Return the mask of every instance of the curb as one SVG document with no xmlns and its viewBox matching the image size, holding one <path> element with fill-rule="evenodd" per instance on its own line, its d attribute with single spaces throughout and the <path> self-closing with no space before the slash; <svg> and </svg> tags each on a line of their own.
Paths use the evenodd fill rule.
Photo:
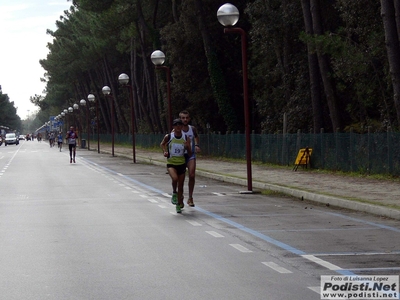
<svg viewBox="0 0 400 300">
<path fill-rule="evenodd" d="M 290 188 L 272 184 L 253 181 L 253 187 L 263 190 L 270 190 L 292 196 L 296 198 L 324 204 L 335 207 L 343 208 L 389 218 L 400 220 L 400 210 L 398 210 L 387 207 L 354 201 L 349 200 L 337 197 L 308 192 L 300 190 L 294 188 Z M 224 182 L 226 182 L 242 186 L 247 186 L 247 180 L 242 178 L 230 177 L 230 176 L 218 174 L 196 169 L 196 174 L 200 176 Z M 166 166 L 166 163 L 152 158 L 150 157 L 136 156 L 136 160 L 159 166 Z M 130 158 L 132 157 L 119 153 L 122 157 Z M 100 151 L 106 153 L 112 153 L 108 151 Z"/>
<path fill-rule="evenodd" d="M 343 208 L 367 213 L 390 218 L 400 220 L 400 211 L 398 210 L 376 205 L 349 200 L 332 196 L 323 195 L 304 191 L 293 188 L 284 187 L 277 185 L 266 183 L 257 182 L 253 181 L 252 185 L 259 189 L 270 190 L 292 196 L 299 199 L 325 204 L 331 206 Z M 247 180 L 212 173 L 199 170 L 196 170 L 196 174 L 209 178 L 225 182 L 246 186 L 247 184 Z"/>
</svg>

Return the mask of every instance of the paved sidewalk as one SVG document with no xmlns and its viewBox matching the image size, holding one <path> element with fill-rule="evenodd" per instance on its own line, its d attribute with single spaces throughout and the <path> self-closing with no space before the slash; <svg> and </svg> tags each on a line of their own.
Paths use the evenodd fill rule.
<svg viewBox="0 0 400 300">
<path fill-rule="evenodd" d="M 307 170 L 300 167 L 295 171 L 289 168 L 274 167 L 256 164 L 252 164 L 253 191 L 270 190 L 291 195 L 298 198 L 369 213 L 392 218 L 400 220 L 400 182 L 396 181 L 372 179 L 368 178 L 320 173 L 316 170 Z M 217 160 L 199 156 L 197 160 L 196 175 L 241 185 L 243 191 L 247 191 L 247 174 L 246 163 Z M 166 161 L 161 152 L 136 149 L 136 163 L 150 163 L 155 165 L 166 166 Z M 114 152 L 115 156 L 123 156 L 129 159 L 133 159 L 133 148 L 114 146 Z M 111 145 L 100 144 L 101 153 L 111 153 Z"/>
</svg>

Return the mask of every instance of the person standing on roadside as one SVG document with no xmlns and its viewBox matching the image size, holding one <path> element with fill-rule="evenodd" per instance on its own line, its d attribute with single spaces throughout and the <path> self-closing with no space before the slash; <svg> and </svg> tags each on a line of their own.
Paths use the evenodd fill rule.
<svg viewBox="0 0 400 300">
<path fill-rule="evenodd" d="M 190 113 L 186 110 L 184 110 L 179 113 L 179 116 L 183 124 L 182 130 L 185 135 L 189 138 L 191 145 L 191 154 L 187 153 L 185 155 L 186 163 L 189 175 L 188 190 L 189 188 L 189 196 L 187 202 L 188 206 L 194 207 L 195 205 L 193 199 L 193 194 L 195 183 L 196 159 L 196 153 L 200 153 L 201 151 L 199 142 L 199 138 L 197 130 L 194 126 L 189 125 L 190 119 Z"/>
<path fill-rule="evenodd" d="M 67 142 L 69 147 L 70 159 L 70 163 L 72 163 L 72 160 L 75 164 L 76 149 L 77 141 L 78 137 L 75 131 L 73 126 L 70 126 L 70 130 L 67 132 L 66 137 Z"/>
<path fill-rule="evenodd" d="M 175 119 L 172 124 L 174 130 L 169 134 L 165 135 L 160 145 L 163 151 L 163 155 L 167 158 L 167 169 L 172 181 L 172 186 L 173 192 L 171 200 L 172 204 L 176 205 L 176 212 L 181 213 L 184 206 L 183 201 L 183 189 L 185 177 L 186 169 L 185 156 L 185 150 L 191 155 L 190 141 L 189 140 L 182 131 L 183 122 L 179 119 Z"/>
</svg>

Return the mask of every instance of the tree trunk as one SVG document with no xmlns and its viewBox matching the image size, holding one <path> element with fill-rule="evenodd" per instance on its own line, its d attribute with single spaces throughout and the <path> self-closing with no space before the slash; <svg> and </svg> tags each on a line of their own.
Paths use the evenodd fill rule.
<svg viewBox="0 0 400 300">
<path fill-rule="evenodd" d="M 144 86 L 142 91 L 146 92 L 149 111 L 146 113 L 149 113 L 152 122 L 148 124 L 154 133 L 156 128 L 158 131 L 162 130 L 162 125 L 160 117 L 160 112 L 159 107 L 153 92 L 154 85 L 151 85 L 151 78 L 150 73 L 149 58 L 146 41 L 146 36 L 150 36 L 149 30 L 145 19 L 142 10 L 141 1 L 137 1 L 137 11 L 138 17 L 137 26 L 138 30 L 141 53 L 143 65 Z"/>
<path fill-rule="evenodd" d="M 398 39 L 400 42 L 400 0 L 395 0 L 393 1 L 395 10 L 396 28 L 397 30 Z"/>
<path fill-rule="evenodd" d="M 111 133 L 111 129 L 110 124 L 111 124 L 110 119 L 110 111 L 108 103 L 108 101 L 104 101 L 104 96 L 102 92 L 98 92 L 96 95 L 96 101 L 99 101 L 99 108 L 102 114 L 102 119 L 104 124 L 106 128 L 106 133 Z M 102 68 L 98 68 L 97 76 L 100 82 L 104 82 L 105 80 L 105 76 L 103 75 L 104 65 Z M 99 87 L 99 91 L 101 91 L 101 87 Z"/>
<path fill-rule="evenodd" d="M 290 74 L 291 70 L 290 61 L 290 57 L 292 49 L 292 41 L 290 32 L 291 28 L 289 22 L 284 22 L 283 49 L 282 53 L 283 55 L 282 59 L 283 65 L 283 74 L 282 78 L 284 83 L 285 93 L 284 91 L 285 99 L 286 103 L 289 103 L 293 90 L 293 86 Z M 288 9 L 288 0 L 282 0 L 282 12 L 286 16 L 289 14 L 285 11 Z"/>
<path fill-rule="evenodd" d="M 307 42 L 308 60 L 310 83 L 310 90 L 312 106 L 313 116 L 313 127 L 314 133 L 319 132 L 320 128 L 324 128 L 323 119 L 323 112 L 321 95 L 320 76 L 318 60 L 315 50 L 311 42 Z M 305 30 L 308 35 L 313 35 L 313 30 L 312 19 L 310 7 L 310 0 L 301 0 L 302 8 L 305 26 Z"/>
<path fill-rule="evenodd" d="M 139 78 L 141 77 L 137 74 L 143 74 L 142 69 L 138 68 L 140 64 L 136 63 L 138 59 L 135 44 L 136 38 L 133 42 L 131 53 L 132 60 L 131 63 L 131 72 L 134 97 L 134 105 L 136 125 L 135 127 L 138 131 L 139 122 L 137 121 L 144 119 L 149 126 L 151 131 L 154 132 L 153 123 L 150 117 L 147 109 L 143 99 L 143 85 L 141 84 Z"/>
<path fill-rule="evenodd" d="M 323 52 L 320 45 L 317 44 L 316 48 L 320 72 L 328 105 L 332 127 L 332 131 L 336 131 L 336 129 L 341 129 L 342 127 L 341 119 L 338 105 L 338 101 L 336 95 L 333 80 L 330 76 L 332 73 L 328 57 Z M 321 12 L 319 0 L 310 0 L 310 8 L 312 19 L 313 29 L 314 35 L 323 35 L 324 31 L 323 29 Z"/>
<path fill-rule="evenodd" d="M 223 73 L 217 58 L 215 51 L 213 51 L 212 46 L 211 40 L 207 28 L 203 10 L 202 7 L 202 0 L 195 0 L 195 4 L 197 12 L 197 18 L 199 26 L 200 31 L 202 36 L 205 53 L 207 59 L 209 76 L 214 96 L 217 102 L 219 108 L 219 112 L 223 118 L 229 132 L 231 130 L 235 130 L 238 128 L 238 124 L 234 109 L 230 102 L 230 99 Z"/>
<path fill-rule="evenodd" d="M 118 88 L 115 84 L 116 80 L 113 78 L 111 69 L 108 62 L 107 58 L 105 58 L 106 71 L 106 75 L 108 79 L 109 85 L 111 89 L 111 102 L 112 100 L 114 105 L 115 131 L 117 133 L 127 132 L 129 131 L 128 127 L 128 123 L 125 116 L 121 111 L 117 95 Z"/>
<path fill-rule="evenodd" d="M 381 14 L 382 16 L 385 34 L 385 38 L 388 60 L 389 62 L 390 72 L 393 88 L 393 95 L 396 112 L 397 116 L 398 124 L 400 124 L 400 48 L 395 13 L 395 6 L 392 0 L 381 0 Z M 396 8 L 399 7 L 397 3 Z"/>
</svg>

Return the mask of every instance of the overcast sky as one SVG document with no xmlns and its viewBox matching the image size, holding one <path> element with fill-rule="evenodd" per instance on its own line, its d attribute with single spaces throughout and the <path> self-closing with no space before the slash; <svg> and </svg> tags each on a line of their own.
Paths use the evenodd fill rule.
<svg viewBox="0 0 400 300">
<path fill-rule="evenodd" d="M 35 94 L 42 95 L 46 85 L 40 81 L 45 71 L 41 67 L 39 63 L 39 59 L 45 59 L 48 53 L 47 43 L 52 41 L 51 36 L 46 34 L 46 29 L 56 30 L 55 22 L 64 14 L 64 10 L 68 10 L 72 3 L 65 0 L 0 0 L 0 83 L 3 94 L 8 94 L 10 101 L 14 101 L 14 105 L 17 109 L 17 112 L 21 119 L 27 119 L 29 109 L 29 115 L 38 110 L 34 105 L 30 103 L 29 98 Z"/>
</svg>

